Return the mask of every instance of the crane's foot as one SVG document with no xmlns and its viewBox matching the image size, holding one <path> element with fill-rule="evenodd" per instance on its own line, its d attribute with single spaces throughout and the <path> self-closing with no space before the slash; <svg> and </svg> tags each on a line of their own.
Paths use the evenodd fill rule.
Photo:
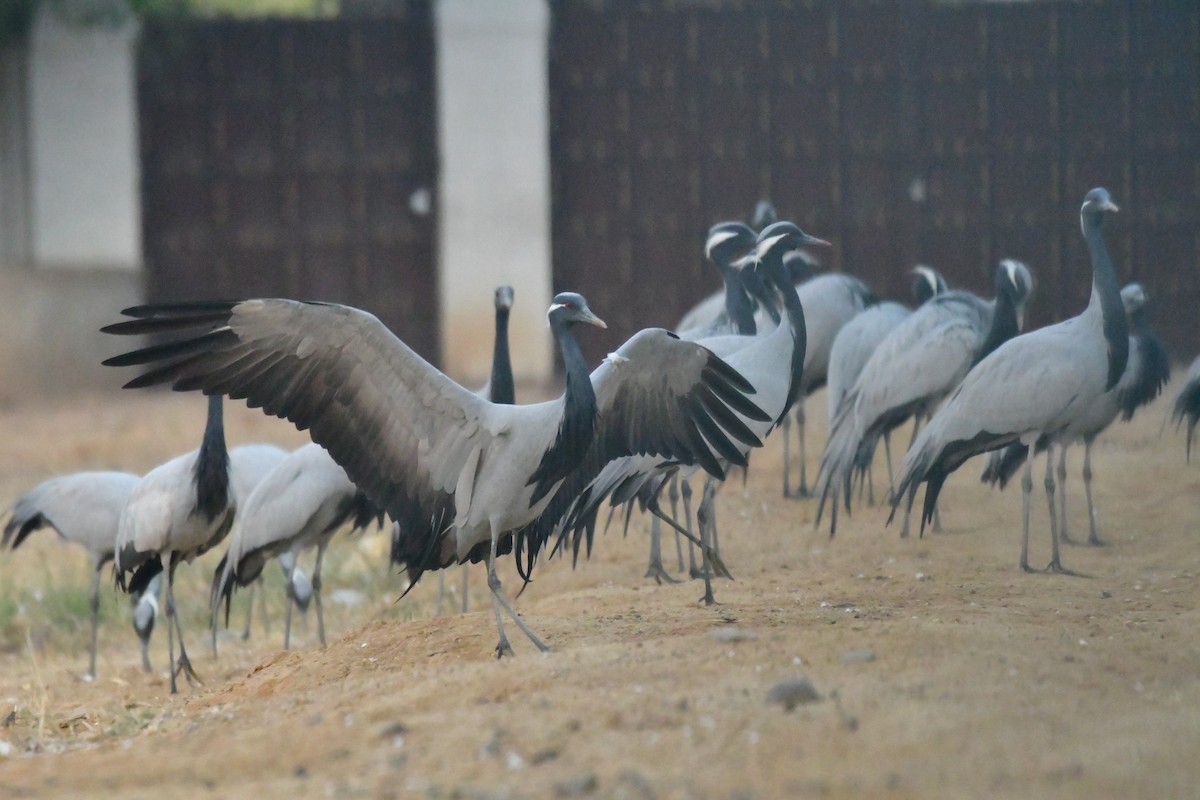
<svg viewBox="0 0 1200 800">
<path fill-rule="evenodd" d="M 783 497 L 786 499 L 805 500 L 814 498 L 812 492 L 806 487 L 800 487 L 793 491 L 785 491 Z"/>
<path fill-rule="evenodd" d="M 715 599 L 714 595 L 710 588 L 708 588 L 700 600 L 707 606 L 721 605 Z"/>
<path fill-rule="evenodd" d="M 1101 547 L 1107 546 L 1107 543 L 1102 540 L 1097 536 L 1093 532 L 1086 542 L 1086 546 Z"/>
<path fill-rule="evenodd" d="M 1083 543 L 1071 537 L 1066 531 L 1061 531 L 1059 534 L 1059 541 L 1061 544 L 1076 545 L 1080 545 Z"/>
<path fill-rule="evenodd" d="M 1066 568 L 1056 559 L 1050 562 L 1044 572 L 1077 577 L 1089 577 L 1082 573 Z"/>
<path fill-rule="evenodd" d="M 502 659 L 505 655 L 514 656 L 514 651 L 506 636 L 502 635 L 495 648 L 496 659 Z"/>
<path fill-rule="evenodd" d="M 1031 567 L 1027 561 L 1022 560 L 1020 564 L 1020 568 L 1027 573 L 1034 573 L 1039 571 Z"/>
<path fill-rule="evenodd" d="M 193 668 L 186 654 L 182 654 L 178 660 L 173 677 L 173 680 L 182 674 L 191 685 L 204 686 L 203 682 Z"/>
<path fill-rule="evenodd" d="M 682 582 L 678 579 L 676 579 L 669 575 L 661 563 L 657 564 L 652 563 L 648 567 L 647 571 L 644 576 L 646 578 L 653 578 L 659 586 L 664 583 L 671 584 L 676 584 Z"/>
</svg>

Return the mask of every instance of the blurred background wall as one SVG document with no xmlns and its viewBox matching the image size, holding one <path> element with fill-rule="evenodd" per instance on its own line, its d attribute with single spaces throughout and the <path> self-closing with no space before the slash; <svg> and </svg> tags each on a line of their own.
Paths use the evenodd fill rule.
<svg viewBox="0 0 1200 800">
<path fill-rule="evenodd" d="M 1087 300 L 1087 260 L 1078 231 L 1077 204 L 1090 185 L 1106 184 L 1123 207 L 1108 235 L 1123 277 L 1145 282 L 1176 357 L 1191 356 L 1200 337 L 1200 4 L 1103 0 L 1000 2 L 884 2 L 877 0 L 291 0 L 15 0 L 0 7 L 0 343 L 0 399 L 120 383 L 98 361 L 122 346 L 95 333 L 123 306 L 140 301 L 271 294 L 354 303 L 376 313 L 408 343 L 470 386 L 486 377 L 492 339 L 491 290 L 504 281 L 517 287 L 512 347 L 521 378 L 543 380 L 554 372 L 543 314 L 553 290 L 581 290 L 612 327 L 581 338 L 588 356 L 597 359 L 645 324 L 671 326 L 690 304 L 719 285 L 701 254 L 704 230 L 715 221 L 748 217 L 757 199 L 772 199 L 781 215 L 834 242 L 824 266 L 856 273 L 885 295 L 902 297 L 911 265 L 930 262 L 957 285 L 989 294 L 991 269 L 1002 256 L 1027 260 L 1038 281 L 1032 316 L 1037 325 L 1074 313 Z"/>
</svg>

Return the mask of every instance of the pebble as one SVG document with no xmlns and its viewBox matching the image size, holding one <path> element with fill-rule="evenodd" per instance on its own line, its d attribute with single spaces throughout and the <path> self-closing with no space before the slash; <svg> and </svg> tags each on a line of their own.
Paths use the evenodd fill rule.
<svg viewBox="0 0 1200 800">
<path fill-rule="evenodd" d="M 598 787 L 598 779 L 594 773 L 589 772 L 567 781 L 555 784 L 555 794 L 559 797 L 577 797 L 593 793 Z"/>
<path fill-rule="evenodd" d="M 846 652 L 841 657 L 841 663 L 845 664 L 860 663 L 866 663 L 874 661 L 876 656 L 873 650 L 867 649 L 862 650 L 854 650 Z"/>
<path fill-rule="evenodd" d="M 790 712 L 800 705 L 817 702 L 822 699 L 809 678 L 805 677 L 797 677 L 783 680 L 776 684 L 768 691 L 766 701 L 770 704 L 778 704 L 783 706 L 785 710 Z"/>
<path fill-rule="evenodd" d="M 721 627 L 710 631 L 710 636 L 718 641 L 723 643 L 754 640 L 758 638 L 758 634 L 752 630 L 734 627 Z"/>
</svg>

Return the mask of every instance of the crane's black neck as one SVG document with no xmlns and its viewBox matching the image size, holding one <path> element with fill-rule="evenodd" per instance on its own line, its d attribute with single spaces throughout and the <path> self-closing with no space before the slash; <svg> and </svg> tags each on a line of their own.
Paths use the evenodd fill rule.
<svg viewBox="0 0 1200 800">
<path fill-rule="evenodd" d="M 1102 230 L 1103 217 L 1101 212 L 1089 210 L 1082 215 L 1083 230 L 1091 258 L 1093 271 L 1093 300 L 1099 299 L 1104 335 L 1108 348 L 1108 371 L 1106 390 L 1110 390 L 1116 385 L 1124 371 L 1128 360 L 1128 326 L 1114 265 L 1107 249 Z"/>
<path fill-rule="evenodd" d="M 490 401 L 499 404 L 515 404 L 515 388 L 508 339 L 508 325 L 510 309 L 497 306 L 495 318 L 495 334 L 493 360 L 490 382 Z"/>
<path fill-rule="evenodd" d="M 741 272 L 732 268 L 724 268 L 722 272 L 725 295 L 725 311 L 736 332 L 741 335 L 754 336 L 757 332 L 753 305 L 748 296 L 744 287 Z"/>
<path fill-rule="evenodd" d="M 229 506 L 230 492 L 229 458 L 226 446 L 223 423 L 222 395 L 211 395 L 208 399 L 208 415 L 202 443 L 199 449 L 195 468 L 196 504 L 193 513 L 203 513 L 208 523 L 213 521 Z"/>
<path fill-rule="evenodd" d="M 583 458 L 592 441 L 597 410 L 597 402 L 587 365 L 569 324 L 553 319 L 550 325 L 565 364 L 566 380 L 562 416 L 555 441 L 544 453 L 537 468 L 526 484 L 535 486 L 530 504 L 536 503 L 548 494 L 555 484 L 570 473 Z"/>
<path fill-rule="evenodd" d="M 782 303 L 792 333 L 793 349 L 790 367 L 790 383 L 786 401 L 776 423 L 780 423 L 789 412 L 799 396 L 801 387 L 807 342 L 807 333 L 803 307 L 794 284 L 788 271 L 779 256 L 768 254 L 764 259 L 763 267 L 782 299 Z"/>
<path fill-rule="evenodd" d="M 999 288 L 994 305 L 991 323 L 982 345 L 971 363 L 972 368 L 1005 342 L 1020 333 L 1018 302 L 1015 296 L 1015 288 L 1006 280 Z"/>
</svg>

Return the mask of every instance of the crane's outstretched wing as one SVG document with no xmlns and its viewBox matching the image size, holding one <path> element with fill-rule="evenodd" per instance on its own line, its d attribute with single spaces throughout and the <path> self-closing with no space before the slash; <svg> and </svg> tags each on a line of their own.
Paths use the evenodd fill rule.
<svg viewBox="0 0 1200 800">
<path fill-rule="evenodd" d="M 717 478 L 725 478 L 721 461 L 744 466 L 748 459 L 735 440 L 751 447 L 761 446 L 761 438 L 746 424 L 746 420 L 769 423 L 772 418 L 751 399 L 756 390 L 740 373 L 703 346 L 679 339 L 676 335 L 661 329 L 645 329 L 632 336 L 617 352 L 610 354 L 591 376 L 597 399 L 598 414 L 592 446 L 581 457 L 539 519 L 523 530 L 518 538 L 518 560 L 525 558 L 524 573 L 558 525 L 569 527 L 573 520 L 563 518 L 573 509 L 595 508 L 588 495 L 596 477 L 612 460 L 632 456 L 656 456 L 665 462 L 698 465 Z"/>
<path fill-rule="evenodd" d="M 119 334 L 185 333 L 184 338 L 119 355 L 104 362 L 111 366 L 152 365 L 148 371 L 126 384 L 127 389 L 166 383 L 178 391 L 197 390 L 236 398 L 311 431 L 312 439 L 325 447 L 369 498 L 409 531 L 430 530 L 429 542 L 455 519 L 454 492 L 471 452 L 486 448 L 495 432 L 488 428 L 489 404 L 449 379 L 399 340 L 374 316 L 346 306 L 275 299 L 256 299 L 246 301 L 140 306 L 122 312 L 133 319 L 105 327 L 104 332 Z"/>
</svg>

